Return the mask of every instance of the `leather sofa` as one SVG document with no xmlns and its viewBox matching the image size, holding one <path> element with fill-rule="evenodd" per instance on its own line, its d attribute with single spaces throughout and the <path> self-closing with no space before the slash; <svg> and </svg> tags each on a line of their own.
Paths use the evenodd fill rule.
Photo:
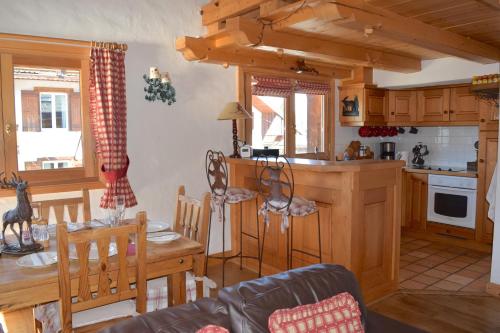
<svg viewBox="0 0 500 333">
<path fill-rule="evenodd" d="M 360 289 L 353 273 L 341 266 L 326 264 L 318 264 L 244 282 L 220 290 L 217 299 L 207 298 L 201 299 L 194 302 L 141 315 L 119 323 L 100 332 L 105 333 L 128 333 L 136 332 L 167 333 L 184 333 L 195 332 L 200 328 L 209 324 L 213 324 L 227 328 L 230 332 L 239 333 L 253 333 L 268 332 L 267 326 L 268 318 L 276 309 L 293 307 L 317 302 L 343 292 L 349 292 L 358 301 L 362 316 L 362 320 L 366 333 L 420 333 L 424 331 L 389 318 L 368 310 L 363 302 Z"/>
</svg>

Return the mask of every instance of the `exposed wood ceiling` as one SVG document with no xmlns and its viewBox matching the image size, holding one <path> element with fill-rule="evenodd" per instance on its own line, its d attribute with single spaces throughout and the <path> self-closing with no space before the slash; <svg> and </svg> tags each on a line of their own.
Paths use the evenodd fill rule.
<svg viewBox="0 0 500 333">
<path fill-rule="evenodd" d="M 307 65 L 317 68 L 321 75 L 342 78 L 348 77 L 350 68 L 361 66 L 404 72 L 415 72 L 421 69 L 421 60 L 455 56 L 483 63 L 497 62 L 500 58 L 500 0 L 212 0 L 201 9 L 202 23 L 208 32 L 201 38 L 182 37 L 177 40 L 177 49 L 184 54 L 187 60 L 232 65 L 254 66 L 289 71 L 298 60 L 305 59 Z"/>
</svg>

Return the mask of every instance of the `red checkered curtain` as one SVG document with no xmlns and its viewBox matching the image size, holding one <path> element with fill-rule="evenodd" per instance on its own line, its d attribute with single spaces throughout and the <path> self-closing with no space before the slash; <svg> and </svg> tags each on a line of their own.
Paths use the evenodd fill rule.
<svg viewBox="0 0 500 333">
<path fill-rule="evenodd" d="M 297 80 L 297 83 L 295 88 L 295 92 L 298 93 L 316 95 L 327 95 L 330 91 L 330 85 L 326 83 Z"/>
<path fill-rule="evenodd" d="M 121 50 L 111 50 L 104 48 L 93 47 L 91 51 L 90 84 L 90 109 L 91 125 L 96 142 L 97 154 L 101 163 L 101 171 L 106 181 L 106 189 L 99 206 L 105 208 L 115 208 L 114 195 L 124 195 L 127 207 L 135 206 L 137 202 L 127 177 L 129 161 L 127 154 L 127 135 L 125 81 L 125 53 Z"/>
<path fill-rule="evenodd" d="M 293 87 L 291 79 L 277 77 L 263 76 L 254 76 L 253 78 L 256 83 L 252 85 L 252 95 L 264 96 L 287 97 L 291 95 L 293 91 Z"/>
</svg>

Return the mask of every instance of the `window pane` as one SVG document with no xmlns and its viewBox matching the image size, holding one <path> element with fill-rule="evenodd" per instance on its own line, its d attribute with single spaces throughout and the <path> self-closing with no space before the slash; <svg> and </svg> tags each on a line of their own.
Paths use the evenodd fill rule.
<svg viewBox="0 0 500 333">
<path fill-rule="evenodd" d="M 56 128 L 67 128 L 67 114 L 68 110 L 67 95 L 55 95 L 55 106 L 56 124 Z"/>
<path fill-rule="evenodd" d="M 285 154 L 285 98 L 281 97 L 263 96 L 252 95 L 253 126 L 252 135 L 252 146 L 255 148 L 262 148 L 267 147 L 271 149 L 279 149 L 281 154 Z"/>
<path fill-rule="evenodd" d="M 41 118 L 41 124 L 42 128 L 52 128 L 52 95 L 48 94 L 40 94 L 40 104 L 41 102 L 40 108 L 42 120 Z"/>
<path fill-rule="evenodd" d="M 295 153 L 297 154 L 321 152 L 325 152 L 324 133 L 325 129 L 324 110 L 325 96 L 321 95 L 312 95 L 295 93 L 295 100 Z"/>
<path fill-rule="evenodd" d="M 20 171 L 79 167 L 83 167 L 82 152 L 82 144 L 80 94 L 80 71 L 56 68 L 39 68 L 14 65 L 15 113 L 17 129 L 17 150 L 18 167 Z"/>
</svg>

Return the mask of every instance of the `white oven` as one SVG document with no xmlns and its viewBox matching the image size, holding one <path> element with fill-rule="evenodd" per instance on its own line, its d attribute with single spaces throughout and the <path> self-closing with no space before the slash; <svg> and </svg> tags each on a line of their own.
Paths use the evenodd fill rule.
<svg viewBox="0 0 500 333">
<path fill-rule="evenodd" d="M 475 229 L 476 208 L 477 178 L 438 175 L 430 174 L 428 180 L 428 202 L 427 219 L 428 221 Z"/>
</svg>

